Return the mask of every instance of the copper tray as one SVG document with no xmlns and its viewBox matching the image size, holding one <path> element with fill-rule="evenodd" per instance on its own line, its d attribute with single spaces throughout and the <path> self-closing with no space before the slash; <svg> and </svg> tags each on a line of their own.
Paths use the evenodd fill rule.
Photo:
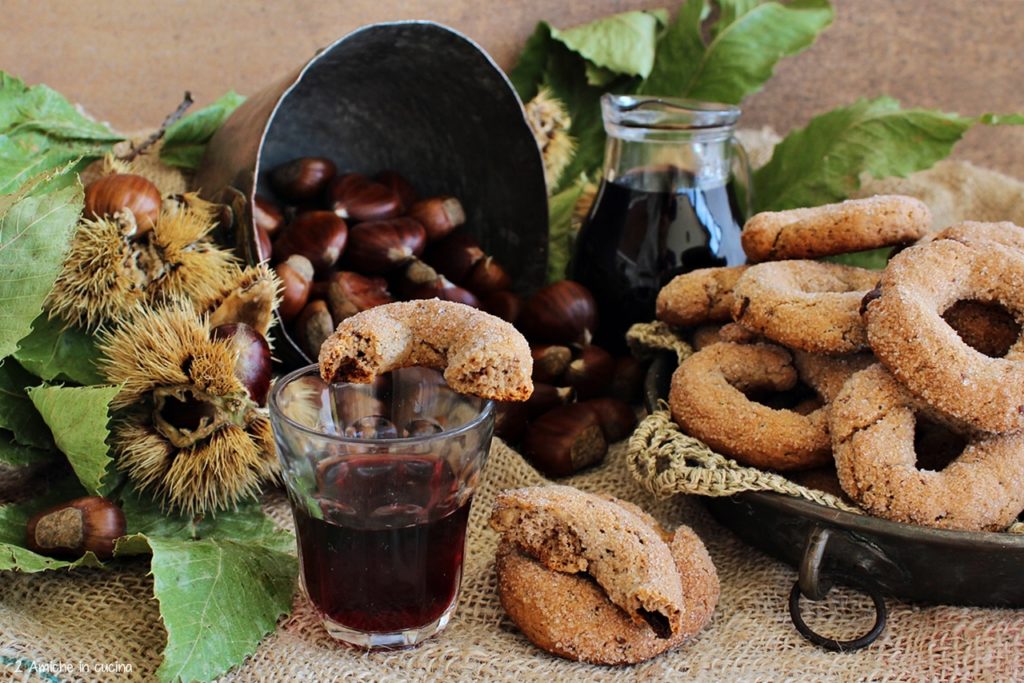
<svg viewBox="0 0 1024 683">
<path fill-rule="evenodd" d="M 952 531 L 909 525 L 833 509 L 812 502 L 772 492 L 746 492 L 729 497 L 704 499 L 713 517 L 747 543 L 799 569 L 798 577 L 790 594 L 789 607 L 794 624 L 803 636 L 817 645 L 839 652 L 869 646 L 886 627 L 885 596 L 935 604 L 1011 607 L 1024 607 L 1024 534 Z M 857 588 L 872 597 L 876 611 L 875 626 L 860 638 L 842 641 L 818 634 L 805 625 L 800 612 L 800 598 L 823 600 L 835 583 Z M 674 354 L 659 355 L 650 367 L 645 386 L 645 399 L 649 410 L 656 406 L 659 399 L 667 397 L 671 376 L 677 363 Z"/>
</svg>

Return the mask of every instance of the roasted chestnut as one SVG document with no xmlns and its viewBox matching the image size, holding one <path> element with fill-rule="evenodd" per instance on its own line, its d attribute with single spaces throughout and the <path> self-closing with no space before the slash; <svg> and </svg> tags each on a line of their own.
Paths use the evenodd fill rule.
<svg viewBox="0 0 1024 683">
<path fill-rule="evenodd" d="M 524 302 L 520 296 L 510 291 L 498 291 L 488 294 L 482 298 L 482 305 L 485 311 L 515 325 L 522 309 Z"/>
<path fill-rule="evenodd" d="M 440 273 L 454 282 L 463 282 L 474 266 L 486 256 L 475 237 L 464 231 L 459 231 L 429 245 L 424 255 L 424 260 L 431 265 Z"/>
<path fill-rule="evenodd" d="M 264 230 L 269 236 L 274 236 L 284 224 L 284 215 L 276 205 L 270 200 L 257 194 L 252 205 L 252 212 L 255 226 L 259 229 Z"/>
<path fill-rule="evenodd" d="M 296 319 L 293 328 L 300 346 L 310 359 L 316 360 L 319 356 L 320 348 L 325 340 L 334 332 L 334 324 L 326 302 L 322 300 L 314 300 L 309 302 Z"/>
<path fill-rule="evenodd" d="M 378 173 L 374 176 L 374 180 L 388 187 L 396 193 L 401 201 L 401 211 L 405 212 L 414 204 L 417 199 L 417 193 L 409 181 L 395 170 L 386 170 Z"/>
<path fill-rule="evenodd" d="M 469 289 L 478 295 L 482 295 L 496 291 L 508 289 L 512 281 L 511 277 L 499 263 L 491 256 L 487 256 L 476 263 L 469 272 L 463 284 Z"/>
<path fill-rule="evenodd" d="M 285 322 L 289 322 L 297 316 L 305 306 L 310 295 L 314 273 L 313 266 L 307 258 L 299 254 L 293 254 L 285 261 L 276 265 L 275 270 L 277 275 L 282 284 L 281 298 L 278 308 L 279 315 Z"/>
<path fill-rule="evenodd" d="M 572 362 L 572 352 L 568 347 L 559 345 L 540 345 L 531 347 L 531 351 L 533 359 L 533 379 L 538 382 L 558 383 Z"/>
<path fill-rule="evenodd" d="M 601 395 L 608 387 L 614 374 L 615 366 L 615 358 L 609 353 L 598 346 L 590 345 L 583 348 L 579 356 L 569 364 L 565 374 L 565 378 L 569 385 L 575 389 L 579 398 L 584 399 L 592 398 Z"/>
<path fill-rule="evenodd" d="M 415 203 L 409 208 L 409 215 L 424 225 L 428 240 L 433 241 L 440 239 L 465 222 L 466 218 L 465 212 L 461 203 L 457 198 L 450 196 L 439 196 L 425 199 Z"/>
</svg>

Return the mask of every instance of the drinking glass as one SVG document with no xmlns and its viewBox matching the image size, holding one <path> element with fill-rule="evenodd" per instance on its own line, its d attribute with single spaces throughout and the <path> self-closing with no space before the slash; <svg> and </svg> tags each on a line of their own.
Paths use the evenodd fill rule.
<svg viewBox="0 0 1024 683">
<path fill-rule="evenodd" d="M 490 444 L 494 421 L 494 402 L 453 392 L 438 371 L 424 368 L 406 368 L 383 375 L 370 384 L 326 384 L 314 364 L 286 375 L 276 383 L 270 399 L 272 426 L 295 522 L 303 589 L 333 638 L 366 649 L 409 647 L 443 630 L 453 614 L 459 592 L 468 512 Z"/>
</svg>

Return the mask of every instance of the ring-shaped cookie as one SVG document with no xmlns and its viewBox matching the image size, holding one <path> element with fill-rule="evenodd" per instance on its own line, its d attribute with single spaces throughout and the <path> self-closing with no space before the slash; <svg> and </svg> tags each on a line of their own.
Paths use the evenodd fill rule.
<svg viewBox="0 0 1024 683">
<path fill-rule="evenodd" d="M 930 227 L 931 215 L 926 205 L 918 199 L 899 195 L 877 195 L 869 198 L 850 200 L 834 204 L 775 212 L 763 212 L 755 215 L 748 220 L 741 233 L 741 244 L 751 263 L 787 259 L 806 259 L 910 243 L 922 237 Z"/>
<path fill-rule="evenodd" d="M 877 284 L 879 272 L 840 264 L 801 260 L 764 263 L 750 267 L 734 286 L 733 318 L 741 325 L 783 345 L 815 353 L 844 354 L 863 350 L 867 345 L 867 336 L 860 314 L 861 299 Z"/>
<path fill-rule="evenodd" d="M 830 425 L 839 480 L 844 491 L 871 514 L 896 521 L 940 528 L 967 530 L 1004 530 L 1024 509 L 1024 433 L 985 437 L 969 441 L 964 451 L 941 471 L 919 470 L 914 445 L 916 414 L 915 400 L 882 365 L 877 364 L 852 376 L 831 406 Z"/>
<path fill-rule="evenodd" d="M 963 299 L 999 304 L 1019 321 L 1024 320 L 1024 255 L 1014 249 L 989 241 L 964 242 L 944 239 L 909 248 L 892 259 L 882 275 L 877 295 L 865 302 L 864 313 L 870 343 L 877 357 L 912 393 L 946 417 L 983 431 L 999 433 L 1024 429 L 1024 340 L 1019 338 L 1002 358 L 990 358 L 967 344 L 940 316 L 954 303 Z"/>
<path fill-rule="evenodd" d="M 385 304 L 359 313 L 341 322 L 335 331 L 322 345 L 319 356 L 320 372 L 324 381 L 366 383 L 380 374 L 403 367 L 422 366 L 443 370 L 445 380 L 453 390 L 495 400 L 522 401 L 532 394 L 532 357 L 527 341 L 511 324 L 497 317 L 463 304 L 434 299 Z"/>
<path fill-rule="evenodd" d="M 827 428 L 827 409 L 823 407 L 805 415 L 792 410 L 774 409 L 751 400 L 743 393 L 762 390 L 785 391 L 797 385 L 798 375 L 788 350 L 769 344 L 737 344 L 722 342 L 708 347 L 686 358 L 673 374 L 669 398 L 671 415 L 686 433 L 702 441 L 714 450 L 730 456 L 745 465 L 781 471 L 812 468 L 830 462 L 831 442 Z"/>
<path fill-rule="evenodd" d="M 566 658 L 595 664 L 618 665 L 641 662 L 676 647 L 700 631 L 710 620 L 719 596 L 719 583 L 714 565 L 699 537 L 687 527 L 679 526 L 669 543 L 669 548 L 683 587 L 684 611 L 682 628 L 669 638 L 658 638 L 650 628 L 636 624 L 620 609 L 614 605 L 594 582 L 580 575 L 553 571 L 520 551 L 510 542 L 504 541 L 499 545 L 496 562 L 499 597 L 506 612 L 528 639 L 540 648 Z"/>
<path fill-rule="evenodd" d="M 656 302 L 656 317 L 670 325 L 689 326 L 712 322 L 729 321 L 733 302 L 732 289 L 736 282 L 745 271 L 747 266 L 701 268 L 676 276 L 659 292 Z"/>
</svg>

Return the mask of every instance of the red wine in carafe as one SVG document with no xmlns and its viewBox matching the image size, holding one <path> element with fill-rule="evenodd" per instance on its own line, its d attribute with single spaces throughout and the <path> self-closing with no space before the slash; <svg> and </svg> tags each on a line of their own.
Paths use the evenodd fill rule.
<svg viewBox="0 0 1024 683">
<path fill-rule="evenodd" d="M 616 350 L 625 349 L 625 331 L 634 323 L 651 321 L 654 317 L 656 297 L 660 289 L 676 275 L 701 268 L 741 264 L 746 260 L 740 242 L 742 216 L 735 202 L 731 185 L 695 186 L 692 175 L 677 169 L 634 171 L 602 184 L 590 214 L 579 234 L 569 276 L 591 290 L 598 304 L 599 322 L 595 342 Z"/>
</svg>

